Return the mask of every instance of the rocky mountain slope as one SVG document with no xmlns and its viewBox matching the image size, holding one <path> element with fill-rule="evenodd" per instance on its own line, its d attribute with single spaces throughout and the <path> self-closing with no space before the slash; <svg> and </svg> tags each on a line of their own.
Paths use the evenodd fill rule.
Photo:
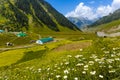
<svg viewBox="0 0 120 80">
<path fill-rule="evenodd" d="M 0 0 L 1 1 L 0 6 L 0 29 L 7 29 L 9 31 L 23 31 L 27 30 L 36 32 L 37 31 L 55 31 L 72 30 L 78 30 L 78 28 L 72 23 L 61 14 L 53 8 L 50 4 L 43 0 Z"/>
<path fill-rule="evenodd" d="M 94 21 L 90 20 L 86 19 L 88 18 L 83 18 L 71 17 L 67 17 L 68 19 L 69 20 L 73 23 L 79 28 L 83 28 L 87 26 L 88 25 L 92 24 Z"/>
</svg>

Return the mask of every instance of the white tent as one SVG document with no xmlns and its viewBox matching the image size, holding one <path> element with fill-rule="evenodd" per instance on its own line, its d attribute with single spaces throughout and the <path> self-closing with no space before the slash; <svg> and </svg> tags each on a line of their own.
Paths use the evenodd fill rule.
<svg viewBox="0 0 120 80">
<path fill-rule="evenodd" d="M 44 43 L 40 40 L 37 40 L 36 43 L 38 44 L 42 44 Z"/>
</svg>

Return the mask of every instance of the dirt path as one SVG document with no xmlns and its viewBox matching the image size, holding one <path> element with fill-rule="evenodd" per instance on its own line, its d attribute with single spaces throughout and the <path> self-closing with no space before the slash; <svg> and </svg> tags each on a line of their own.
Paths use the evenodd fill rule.
<svg viewBox="0 0 120 80">
<path fill-rule="evenodd" d="M 10 50 L 20 49 L 29 48 L 34 46 L 36 45 L 32 44 L 30 45 L 18 46 L 10 48 L 0 48 L 0 52 L 2 52 Z"/>
<path fill-rule="evenodd" d="M 84 42 L 77 42 L 69 44 L 64 45 L 59 47 L 53 50 L 56 51 L 65 51 L 78 50 L 85 48 L 91 45 L 91 41 L 86 41 Z"/>
</svg>

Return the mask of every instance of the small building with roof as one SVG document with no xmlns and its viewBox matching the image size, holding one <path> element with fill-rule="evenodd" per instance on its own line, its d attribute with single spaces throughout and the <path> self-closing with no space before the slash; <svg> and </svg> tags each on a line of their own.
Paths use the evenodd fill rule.
<svg viewBox="0 0 120 80">
<path fill-rule="evenodd" d="M 42 38 L 36 41 L 37 44 L 42 44 L 53 41 L 54 39 L 51 37 L 47 37 L 49 38 Z"/>
</svg>

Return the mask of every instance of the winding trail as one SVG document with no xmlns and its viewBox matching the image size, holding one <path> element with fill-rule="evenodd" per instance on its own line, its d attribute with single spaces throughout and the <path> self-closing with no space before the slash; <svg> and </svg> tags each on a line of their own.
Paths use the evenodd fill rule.
<svg viewBox="0 0 120 80">
<path fill-rule="evenodd" d="M 0 52 L 2 52 L 12 50 L 19 49 L 30 48 L 37 45 L 33 44 L 32 44 L 30 45 L 18 46 L 10 48 L 0 48 Z"/>
</svg>

